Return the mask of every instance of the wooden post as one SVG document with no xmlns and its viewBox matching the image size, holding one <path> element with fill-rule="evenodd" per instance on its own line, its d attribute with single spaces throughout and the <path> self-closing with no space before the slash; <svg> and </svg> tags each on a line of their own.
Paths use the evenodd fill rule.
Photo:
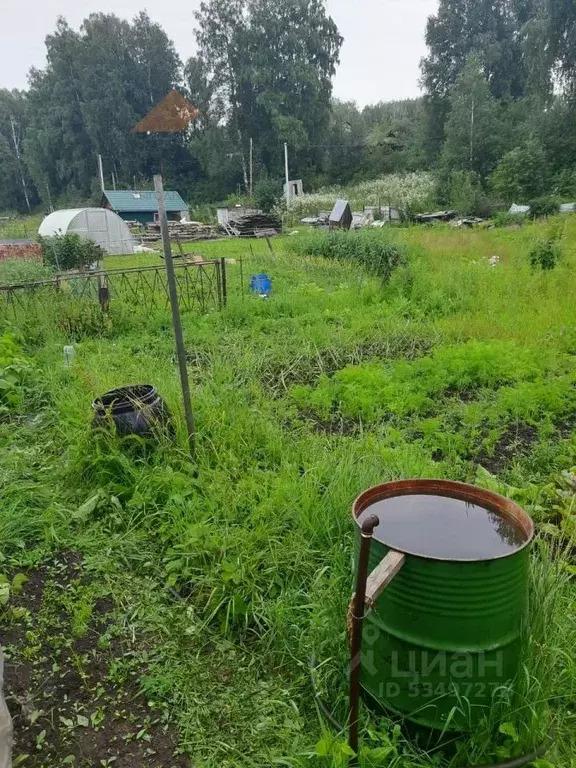
<svg viewBox="0 0 576 768">
<path fill-rule="evenodd" d="M 184 408 L 188 434 L 189 447 L 191 455 L 195 457 L 196 441 L 195 428 L 187 366 L 186 353 L 184 343 L 176 280 L 172 256 L 164 194 L 162 175 L 154 175 L 154 185 L 158 206 L 159 222 L 161 231 L 164 255 L 172 314 L 173 325 L 180 376 Z"/>
</svg>

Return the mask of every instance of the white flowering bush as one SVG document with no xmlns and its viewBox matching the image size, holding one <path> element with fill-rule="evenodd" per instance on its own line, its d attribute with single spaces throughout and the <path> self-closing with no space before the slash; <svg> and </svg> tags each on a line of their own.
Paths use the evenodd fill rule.
<svg viewBox="0 0 576 768">
<path fill-rule="evenodd" d="M 433 205 L 434 189 L 434 181 L 431 174 L 423 172 L 417 173 L 387 175 L 370 181 L 362 182 L 344 187 L 324 187 L 317 192 L 290 199 L 290 213 L 295 217 L 301 217 L 332 209 L 337 198 L 348 199 L 353 211 L 361 211 L 365 205 L 390 205 L 401 210 L 418 205 Z"/>
</svg>

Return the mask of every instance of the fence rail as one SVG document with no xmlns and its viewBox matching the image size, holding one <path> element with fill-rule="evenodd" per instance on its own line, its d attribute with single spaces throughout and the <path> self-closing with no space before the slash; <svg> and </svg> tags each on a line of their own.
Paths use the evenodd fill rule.
<svg viewBox="0 0 576 768">
<path fill-rule="evenodd" d="M 56 296 L 98 301 L 105 312 L 110 304 L 119 299 L 147 311 L 169 307 L 169 295 L 165 269 L 163 265 L 148 267 L 135 267 L 103 271 L 62 274 L 48 280 L 4 286 L 0 286 L 0 314 L 26 312 L 38 309 L 42 302 Z M 175 264 L 177 288 L 181 311 L 189 312 L 196 311 L 201 314 L 220 309 L 226 305 L 226 264 L 224 259 Z"/>
</svg>

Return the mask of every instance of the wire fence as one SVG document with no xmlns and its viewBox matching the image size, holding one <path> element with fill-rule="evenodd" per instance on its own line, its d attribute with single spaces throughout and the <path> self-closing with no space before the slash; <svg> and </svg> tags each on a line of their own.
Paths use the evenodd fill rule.
<svg viewBox="0 0 576 768">
<path fill-rule="evenodd" d="M 119 301 L 145 311 L 170 308 L 170 301 L 165 269 L 163 265 L 158 266 L 63 274 L 48 280 L 4 286 L 0 286 L 0 316 L 36 313 L 56 298 L 60 300 L 85 300 L 99 303 L 103 311 L 107 312 L 111 303 Z M 202 314 L 221 309 L 227 302 L 226 264 L 224 259 L 196 262 L 186 262 L 175 266 L 177 289 L 181 311 Z"/>
</svg>

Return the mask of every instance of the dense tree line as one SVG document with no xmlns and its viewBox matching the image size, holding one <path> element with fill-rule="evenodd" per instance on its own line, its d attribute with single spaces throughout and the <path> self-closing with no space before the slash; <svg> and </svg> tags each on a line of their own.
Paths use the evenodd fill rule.
<svg viewBox="0 0 576 768">
<path fill-rule="evenodd" d="M 332 83 L 343 39 L 321 0 L 205 0 L 197 13 L 197 55 L 183 63 L 164 30 L 143 12 L 129 22 L 112 15 L 91 14 L 76 31 L 62 18 L 46 40 L 47 66 L 30 72 L 28 91 L 0 91 L 0 209 L 26 211 L 38 206 L 75 204 L 100 197 L 96 157 L 103 156 L 108 186 L 113 178 L 119 187 L 149 186 L 152 174 L 160 168 L 168 183 L 194 201 L 215 201 L 249 187 L 249 140 L 253 139 L 256 179 L 280 180 L 283 175 L 283 143 L 290 144 L 291 175 L 304 178 L 308 189 L 328 183 L 345 183 L 389 172 L 436 169 L 439 200 L 470 210 L 482 207 L 488 196 L 501 202 L 524 201 L 552 192 L 562 196 L 576 196 L 576 4 L 571 0 L 440 0 L 439 12 L 428 20 L 426 37 L 429 53 L 422 63 L 423 98 L 364 107 L 332 99 Z M 198 107 L 199 115 L 187 135 L 146 136 L 131 133 L 131 129 L 172 87 L 178 87 Z"/>
<path fill-rule="evenodd" d="M 424 134 L 428 162 L 439 170 L 443 198 L 462 202 L 462 197 L 468 198 L 468 208 L 487 194 L 503 202 L 524 202 L 541 195 L 576 196 L 576 6 L 571 0 L 441 0 L 438 14 L 429 19 L 426 32 L 429 54 L 422 62 L 426 124 Z"/>
</svg>

